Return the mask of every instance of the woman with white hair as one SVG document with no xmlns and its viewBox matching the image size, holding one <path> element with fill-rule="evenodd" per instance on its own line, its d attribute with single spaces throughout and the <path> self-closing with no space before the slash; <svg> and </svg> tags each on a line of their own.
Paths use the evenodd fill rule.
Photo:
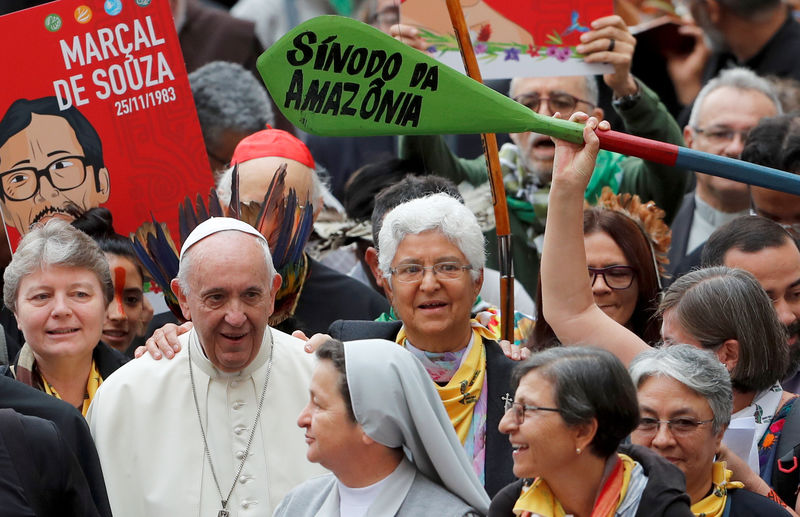
<svg viewBox="0 0 800 517">
<path fill-rule="evenodd" d="M 378 259 L 386 294 L 399 321 L 386 322 L 344 321 L 334 323 L 330 329 L 331 336 L 344 340 L 379 338 L 395 341 L 420 360 L 433 381 L 459 438 L 472 462 L 473 469 L 491 496 L 514 479 L 510 443 L 497 429 L 504 412 L 503 398 L 510 399 L 507 383 L 514 363 L 505 356 L 486 327 L 471 317 L 471 308 L 481 288 L 485 261 L 483 236 L 475 216 L 460 202 L 442 193 L 404 202 L 387 214 L 379 234 Z"/>
<path fill-rule="evenodd" d="M 787 516 L 786 512 L 781 506 L 765 497 L 746 490 L 740 490 L 746 485 L 731 481 L 732 474 L 724 461 L 715 461 L 715 457 L 731 418 L 733 399 L 730 375 L 723 364 L 710 352 L 687 345 L 675 345 L 641 352 L 630 365 L 630 373 L 637 389 L 641 417 L 637 427 L 631 435 L 632 443 L 650 448 L 675 465 L 685 474 L 686 490 L 691 499 L 693 512 L 697 515 L 738 515 Z M 764 483 L 754 473 L 752 483 Z"/>
</svg>

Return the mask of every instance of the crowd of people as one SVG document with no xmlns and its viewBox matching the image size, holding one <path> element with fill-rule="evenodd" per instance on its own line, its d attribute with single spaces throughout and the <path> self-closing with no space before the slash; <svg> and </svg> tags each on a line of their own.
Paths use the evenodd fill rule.
<svg viewBox="0 0 800 517">
<path fill-rule="evenodd" d="M 4 271 L 0 345 L 0 514 L 16 516 L 330 516 L 577 517 L 798 515 L 800 509 L 800 196 L 601 150 L 597 133 L 611 129 L 800 174 L 800 23 L 792 5 L 782 0 L 687 0 L 657 6 L 672 15 L 681 49 L 656 45 L 630 29 L 654 8 L 633 0 L 614 1 L 617 14 L 589 22 L 577 48 L 587 61 L 613 65 L 604 76 L 516 77 L 496 87 L 532 111 L 585 124 L 581 144 L 529 132 L 498 136 L 512 242 L 514 315 L 500 314 L 508 293 L 499 288 L 501 258 L 485 161 L 470 139 L 442 136 L 326 138 L 304 134 L 285 121 L 256 74 L 255 57 L 290 28 L 317 14 L 350 14 L 425 53 L 426 34 L 403 22 L 398 1 L 169 0 L 188 70 L 215 189 L 206 206 L 181 206 L 182 238 L 170 246 L 156 222 L 134 239 L 116 233 L 106 201 L 109 187 L 97 135 L 77 111 L 53 111 L 50 98 L 21 102 L 0 121 L 0 209 L 22 237 Z M 56 125 L 65 150 L 46 152 L 48 126 Z M 29 199 L 48 208 L 12 217 Z M 18 0 L 7 11 L 43 1 Z"/>
</svg>

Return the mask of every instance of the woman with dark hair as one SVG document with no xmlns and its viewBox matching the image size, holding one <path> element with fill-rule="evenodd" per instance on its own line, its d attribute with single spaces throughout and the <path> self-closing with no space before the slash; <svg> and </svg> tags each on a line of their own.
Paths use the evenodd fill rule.
<svg viewBox="0 0 800 517">
<path fill-rule="evenodd" d="M 783 327 L 765 291 L 752 275 L 742 270 L 719 267 L 690 272 L 672 284 L 664 294 L 659 310 L 663 318 L 662 337 L 666 343 L 681 343 L 711 350 L 729 372 L 733 388 L 733 432 L 727 431 L 723 441 L 765 480 L 770 481 L 777 460 L 776 447 L 783 423 L 797 396 L 783 391 L 779 382 L 784 377 L 789 361 L 787 339 Z M 551 194 L 551 211 L 547 221 L 542 268 L 543 312 L 564 345 L 579 345 L 589 342 L 613 353 L 628 365 L 641 352 L 651 349 L 641 338 L 596 308 L 586 284 L 577 280 L 584 267 L 584 245 L 579 233 L 583 190 L 591 175 L 598 145 L 596 120 L 590 118 L 584 131 L 585 146 L 558 141 L 556 145 L 556 164 Z M 777 493 L 782 499 L 793 504 L 797 487 Z"/>
<path fill-rule="evenodd" d="M 638 196 L 627 194 L 616 195 L 606 187 L 596 206 L 585 208 L 583 214 L 583 230 L 586 258 L 594 301 L 601 310 L 618 323 L 625 326 L 648 343 L 654 343 L 659 340 L 660 320 L 654 317 L 661 285 L 660 278 L 670 242 L 670 230 L 663 221 L 664 212 L 653 203 L 642 203 Z M 536 351 L 558 345 L 558 339 L 542 314 L 541 288 L 537 294 L 537 322 L 528 345 Z"/>
<path fill-rule="evenodd" d="M 145 300 L 143 292 L 144 276 L 142 267 L 129 240 L 114 231 L 112 216 L 108 209 L 102 207 L 89 210 L 71 224 L 92 237 L 104 253 L 109 266 L 114 287 L 114 297 L 107 307 L 105 321 L 103 326 L 102 341 L 122 353 L 132 357 L 131 344 L 136 337 L 142 335 L 152 315 L 152 309 Z"/>
<path fill-rule="evenodd" d="M 633 516 L 637 515 L 660 516 L 690 515 L 683 477 L 677 469 L 644 448 L 629 445 L 619 450 L 621 441 L 637 427 L 639 412 L 634 385 L 621 362 L 610 353 L 599 349 L 578 347 L 570 348 L 557 347 L 537 353 L 516 367 L 512 376 L 512 388 L 515 392 L 514 401 L 507 401 L 506 413 L 500 423 L 499 429 L 508 435 L 513 448 L 514 474 L 521 479 L 507 486 L 492 500 L 489 517 L 518 515 L 555 516 L 568 514 L 580 517 L 595 515 Z"/>
</svg>

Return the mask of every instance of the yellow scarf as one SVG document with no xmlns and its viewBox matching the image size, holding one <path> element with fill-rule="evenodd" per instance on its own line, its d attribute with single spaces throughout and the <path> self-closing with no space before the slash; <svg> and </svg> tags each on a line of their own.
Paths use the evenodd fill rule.
<svg viewBox="0 0 800 517">
<path fill-rule="evenodd" d="M 603 487 L 592 511 L 592 517 L 612 517 L 620 503 L 624 500 L 635 463 L 628 455 L 618 454 L 618 462 Z M 547 483 L 541 478 L 537 478 L 529 488 L 525 489 L 515 504 L 513 511 L 514 515 L 523 517 L 532 515 L 546 517 L 565 517 L 566 513 L 561 504 L 555 497 Z"/>
<path fill-rule="evenodd" d="M 737 481 L 730 481 L 732 475 L 732 471 L 726 469 L 726 462 L 722 461 L 718 461 L 713 464 L 712 469 L 712 481 L 713 489 L 711 494 L 691 506 L 692 512 L 699 517 L 719 517 L 723 515 L 726 503 L 727 495 L 727 490 L 732 489 L 743 488 L 744 484 Z"/>
<path fill-rule="evenodd" d="M 473 346 L 455 374 L 445 386 L 434 384 L 463 446 L 468 435 L 475 407 L 484 384 L 486 373 L 486 353 L 482 338 L 493 339 L 491 332 L 475 320 L 470 320 L 473 333 Z M 396 338 L 396 342 L 405 347 L 406 336 L 405 327 L 402 327 Z"/>
<path fill-rule="evenodd" d="M 84 417 L 86 416 L 89 407 L 97 389 L 102 384 L 103 380 L 99 372 L 96 367 L 96 362 L 92 360 L 90 373 L 87 381 L 86 394 L 81 411 Z M 43 374 L 40 374 L 44 387 L 46 393 L 59 399 L 61 399 L 61 397 L 56 390 L 46 379 Z"/>
</svg>

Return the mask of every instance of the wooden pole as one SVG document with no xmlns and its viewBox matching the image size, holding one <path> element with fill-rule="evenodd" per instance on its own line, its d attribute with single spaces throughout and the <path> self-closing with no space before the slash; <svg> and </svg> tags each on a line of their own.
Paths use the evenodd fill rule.
<svg viewBox="0 0 800 517">
<path fill-rule="evenodd" d="M 494 133 L 485 133 L 481 135 L 490 181 L 498 242 L 498 265 L 500 273 L 501 319 L 502 338 L 514 343 L 514 285 L 511 236 L 509 218 L 502 171 L 500 165 L 496 137 Z M 469 77 L 482 83 L 482 78 L 472 45 L 461 6 L 460 0 L 447 0 L 447 5 L 466 71 Z"/>
</svg>

